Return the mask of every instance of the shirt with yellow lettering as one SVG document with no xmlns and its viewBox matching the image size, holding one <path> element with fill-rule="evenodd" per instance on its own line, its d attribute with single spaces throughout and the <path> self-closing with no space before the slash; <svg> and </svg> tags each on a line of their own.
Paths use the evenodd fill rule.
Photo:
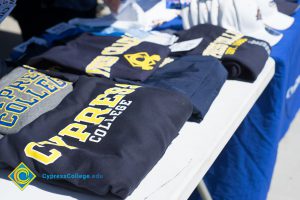
<svg viewBox="0 0 300 200">
<path fill-rule="evenodd" d="M 122 79 L 139 81 L 143 81 L 153 74 L 153 73 L 170 53 L 169 47 L 149 42 L 143 42 L 136 38 L 125 36 L 120 37 L 106 36 L 95 36 L 87 34 L 83 34 L 83 35 L 70 42 L 63 46 L 58 46 L 53 48 L 39 56 L 32 58 L 29 62 L 29 64 L 37 68 L 48 66 L 58 66 L 72 71 L 76 71 L 76 73 L 94 75 L 111 79 Z"/>
<path fill-rule="evenodd" d="M 46 75 L 31 69 L 26 69 L 22 67 L 18 67 L 0 80 L 0 132 L 4 134 L 13 134 L 18 132 L 25 126 L 33 121 L 41 115 L 55 108 L 62 100 L 62 99 L 72 91 L 72 84 Z"/>
<path fill-rule="evenodd" d="M 90 175 L 101 174 L 103 178 L 86 180 L 70 179 L 66 178 L 57 182 L 60 186 L 64 183 L 69 186 L 81 188 L 102 196 L 110 195 L 124 199 L 128 196 L 163 155 L 169 145 L 178 134 L 179 130 L 192 113 L 192 106 L 188 99 L 179 93 L 155 88 L 143 87 L 136 85 L 120 84 L 103 78 L 82 76 L 74 85 L 74 89 L 55 109 L 42 115 L 29 126 L 24 127 L 18 134 L 8 135 L 0 140 L 0 165 L 16 167 L 22 160 L 38 178 L 42 178 L 43 174 L 84 174 Z M 56 184 L 55 179 L 51 183 Z"/>
</svg>

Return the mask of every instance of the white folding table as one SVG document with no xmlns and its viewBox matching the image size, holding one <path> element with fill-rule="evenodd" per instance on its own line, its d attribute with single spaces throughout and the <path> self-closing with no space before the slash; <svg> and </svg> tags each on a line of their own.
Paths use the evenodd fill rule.
<svg viewBox="0 0 300 200">
<path fill-rule="evenodd" d="M 143 180 L 138 187 L 126 200 L 186 200 L 199 183 L 240 124 L 268 84 L 275 73 L 275 64 L 274 60 L 270 58 L 262 72 L 254 83 L 249 83 L 237 81 L 226 81 L 220 93 L 213 103 L 205 118 L 200 124 L 194 123 L 186 123 L 180 132 L 179 136 L 174 140 L 163 157 Z M 74 199 L 90 200 L 103 199 L 96 196 L 80 193 L 56 187 L 35 181 L 22 192 L 10 181 L 6 178 L 10 171 L 0 171 L 0 199 L 20 199 L 41 200 L 53 199 L 57 200 Z"/>
</svg>

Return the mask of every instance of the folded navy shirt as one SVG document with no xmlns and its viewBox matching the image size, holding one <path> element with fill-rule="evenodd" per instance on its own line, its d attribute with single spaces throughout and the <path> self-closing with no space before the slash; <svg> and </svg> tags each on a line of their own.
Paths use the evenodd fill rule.
<svg viewBox="0 0 300 200">
<path fill-rule="evenodd" d="M 80 78 L 80 75 L 70 72 L 62 70 L 64 69 L 58 68 L 54 68 L 48 67 L 50 68 L 36 69 L 36 71 L 37 71 L 47 75 L 51 77 L 59 78 L 60 79 L 74 83 L 75 82 Z M 23 65 L 26 67 L 31 67 L 29 66 Z M 32 66 L 31 68 L 33 68 Z"/>
<path fill-rule="evenodd" d="M 94 36 L 86 33 L 63 46 L 58 46 L 53 48 L 39 56 L 33 58 L 29 60 L 28 64 L 37 68 L 48 66 L 59 66 L 83 74 L 95 75 L 112 79 L 117 78 L 139 81 L 144 81 L 152 74 L 169 54 L 170 51 L 168 47 L 161 45 L 148 42 L 142 42 L 136 38 L 134 38 L 127 36 L 118 37 L 108 36 Z"/>
<path fill-rule="evenodd" d="M 174 61 L 158 69 L 149 79 L 142 83 L 144 85 L 148 85 L 175 91 L 179 92 L 184 95 L 192 102 L 193 106 L 193 113 L 189 120 L 195 122 L 201 122 L 208 111 L 211 105 L 221 89 L 227 78 L 227 72 L 223 65 L 221 64 L 219 60 L 210 56 L 201 56 L 189 55 L 174 60 Z"/>
<path fill-rule="evenodd" d="M 253 82 L 261 72 L 270 54 L 271 48 L 267 42 L 243 35 L 240 33 L 220 27 L 208 24 L 201 24 L 191 28 L 191 29 L 178 32 L 176 34 L 179 38 L 176 44 L 196 39 L 202 39 L 200 43 L 195 48 L 188 50 L 176 51 L 170 54 L 174 56 L 191 55 L 195 55 L 212 56 L 220 59 L 223 64 L 226 68 L 228 72 L 228 78 L 231 79 Z"/>
<path fill-rule="evenodd" d="M 107 79 L 82 76 L 74 85 L 74 90 L 63 100 L 59 106 L 41 116 L 37 120 L 26 126 L 17 134 L 4 136 L 0 141 L 0 164 L 12 168 L 18 166 L 20 162 L 24 162 L 40 179 L 43 174 L 102 174 L 102 179 L 64 179 L 57 182 L 58 186 L 65 182 L 66 187 L 74 186 L 94 193 L 101 196 L 111 195 L 117 199 L 125 199 L 136 187 L 163 155 L 166 150 L 192 112 L 192 105 L 186 97 L 176 92 L 149 87 L 143 87 L 117 83 Z M 55 184 L 55 180 L 48 183 Z"/>
<path fill-rule="evenodd" d="M 208 56 L 185 56 L 178 59 L 173 62 L 168 64 L 156 71 L 154 75 L 144 82 L 145 84 L 162 88 L 171 89 L 179 92 L 183 94 L 189 98 L 192 103 L 194 107 L 192 117 L 188 120 L 198 122 L 202 121 L 208 111 L 212 103 L 219 93 L 221 89 L 227 78 L 227 72 L 223 65 L 216 59 L 212 57 Z"/>
</svg>

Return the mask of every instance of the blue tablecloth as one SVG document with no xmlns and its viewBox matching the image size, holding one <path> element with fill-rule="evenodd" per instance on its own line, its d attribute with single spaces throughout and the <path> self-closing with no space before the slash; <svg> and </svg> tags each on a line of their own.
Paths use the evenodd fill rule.
<svg viewBox="0 0 300 200">
<path fill-rule="evenodd" d="M 279 142 L 286 132 L 290 124 L 300 107 L 300 12 L 295 14 L 295 24 L 289 29 L 283 32 L 285 36 L 280 43 L 273 48 L 271 56 L 276 60 L 276 72 L 274 77 L 262 95 L 256 103 L 215 162 L 206 175 L 205 180 L 214 200 L 262 200 L 266 199 L 269 188 L 276 159 L 278 146 Z"/>
</svg>

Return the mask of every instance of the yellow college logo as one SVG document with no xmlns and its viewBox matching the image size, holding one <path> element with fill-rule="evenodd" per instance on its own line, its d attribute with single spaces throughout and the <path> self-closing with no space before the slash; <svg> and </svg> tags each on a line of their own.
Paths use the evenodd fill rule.
<svg viewBox="0 0 300 200">
<path fill-rule="evenodd" d="M 14 171 L 9 174 L 8 177 L 9 179 L 13 181 L 18 188 L 23 191 L 36 177 L 36 176 L 22 161 L 14 170 Z"/>
<path fill-rule="evenodd" d="M 146 52 L 139 52 L 141 53 L 131 54 L 127 54 L 123 56 L 127 59 L 127 60 L 133 67 L 140 68 L 143 70 L 151 70 L 153 69 L 155 64 L 161 60 L 161 58 L 160 56 L 156 54 L 151 56 Z"/>
</svg>

